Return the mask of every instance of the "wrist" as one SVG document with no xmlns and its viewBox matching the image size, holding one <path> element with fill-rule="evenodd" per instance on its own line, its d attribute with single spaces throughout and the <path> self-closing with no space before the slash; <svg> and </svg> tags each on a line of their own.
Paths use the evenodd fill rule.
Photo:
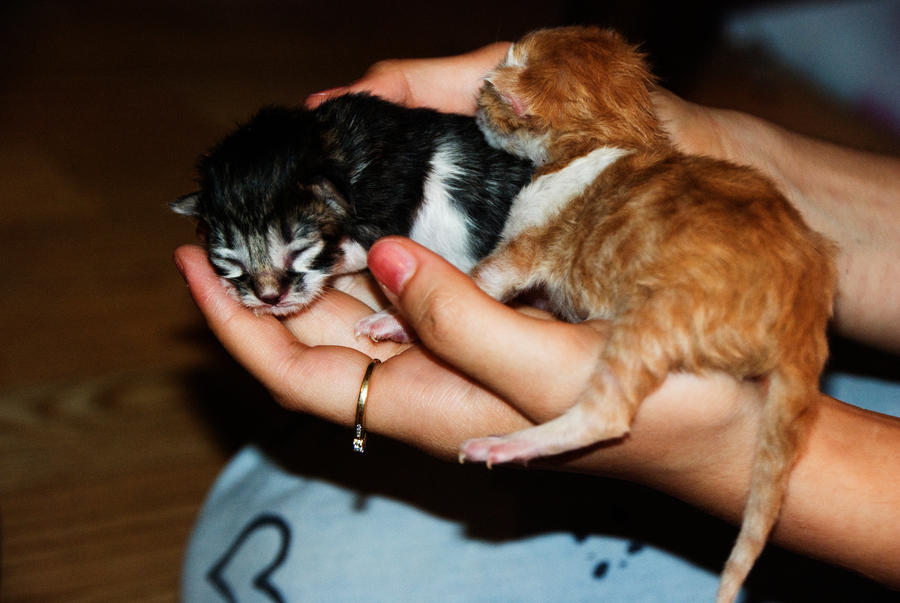
<svg viewBox="0 0 900 603">
<path fill-rule="evenodd" d="M 753 382 L 737 382 L 724 374 L 706 377 L 686 376 L 681 391 L 675 392 L 682 408 L 693 405 L 695 416 L 685 419 L 684 427 L 668 434 L 666 450 L 658 452 L 659 461 L 650 476 L 655 480 L 657 488 L 722 518 L 736 523 L 740 521 L 749 487 L 762 406 L 764 402 L 763 386 Z"/>
<path fill-rule="evenodd" d="M 721 373 L 701 376 L 679 373 L 670 375 L 662 387 L 643 401 L 635 417 L 631 433 L 620 442 L 599 448 L 576 461 L 578 470 L 597 473 L 636 482 L 664 492 L 725 519 L 736 522 L 740 520 L 749 485 L 760 413 L 763 401 L 762 385 L 752 382 L 739 382 Z"/>
<path fill-rule="evenodd" d="M 660 89 L 654 93 L 653 99 L 656 112 L 663 127 L 677 149 L 689 155 L 702 155 L 741 165 L 753 167 L 775 182 L 789 198 L 798 194 L 799 190 L 795 183 L 783 172 L 784 161 L 789 161 L 796 151 L 792 146 L 792 134 L 766 121 L 739 111 L 708 107 L 685 101 L 667 91 Z"/>
<path fill-rule="evenodd" d="M 404 103 L 412 106 L 426 106 L 445 112 L 471 115 L 475 113 L 477 96 L 482 86 L 484 76 L 500 62 L 507 52 L 510 42 L 497 42 L 464 54 L 434 59 L 417 59 L 391 63 L 391 68 L 398 68 L 402 73 L 409 91 L 409 96 Z"/>
</svg>

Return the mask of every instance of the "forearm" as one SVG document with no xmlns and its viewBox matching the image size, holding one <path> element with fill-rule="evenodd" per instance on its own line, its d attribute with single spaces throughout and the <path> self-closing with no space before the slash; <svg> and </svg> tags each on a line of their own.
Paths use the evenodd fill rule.
<svg viewBox="0 0 900 603">
<path fill-rule="evenodd" d="M 854 407 L 822 395 L 810 417 L 807 444 L 792 473 L 780 518 L 771 540 L 794 551 L 854 570 L 900 589 L 900 460 L 900 420 Z M 638 442 L 640 423 L 636 421 L 633 442 L 624 442 L 621 451 L 597 451 L 605 457 L 581 460 L 618 468 L 624 478 L 638 480 L 736 524 L 741 520 L 750 480 L 760 399 L 754 389 L 744 385 L 728 396 L 735 395 L 735 404 L 725 404 L 734 410 L 693 434 L 662 433 L 658 441 L 651 437 Z M 661 448 L 659 441 L 675 442 L 667 449 Z M 626 446 L 639 446 L 629 451 Z"/>
<path fill-rule="evenodd" d="M 526 427 L 529 421 L 544 422 L 569 408 L 590 377 L 609 331 L 609 323 L 590 321 L 576 325 L 525 317 L 485 296 L 463 274 L 408 240 L 388 239 L 375 244 L 369 254 L 369 268 L 430 349 L 514 405 L 518 412 L 487 415 L 480 400 L 454 416 L 466 417 L 450 425 L 432 451 L 451 456 L 463 440 Z M 692 374 L 677 371 L 668 375 L 661 387 L 641 402 L 628 435 L 619 440 L 601 443 L 586 450 L 539 462 L 543 465 L 641 482 L 735 523 L 740 522 L 749 487 L 767 385 L 753 380 L 739 381 L 724 373 Z M 899 585 L 900 579 L 890 573 L 900 565 L 900 492 L 896 472 L 900 449 L 900 420 L 852 408 L 817 393 L 808 416 L 808 440 L 791 478 L 781 520 L 774 535 L 778 543 Z M 421 436 L 422 422 L 411 423 L 413 434 Z M 447 413 L 448 402 L 440 403 L 441 413 Z"/>
<path fill-rule="evenodd" d="M 900 351 L 900 210 L 900 159 L 851 150 L 790 132 L 758 118 L 731 111 L 711 110 L 714 130 L 721 138 L 721 153 L 726 159 L 754 166 L 776 182 L 812 228 L 827 236 L 838 245 L 837 267 L 839 276 L 835 312 L 835 324 L 842 333 L 889 350 Z"/>
<path fill-rule="evenodd" d="M 823 396 L 811 427 L 808 448 L 794 469 L 781 519 L 773 535 L 775 541 L 814 557 L 851 568 L 896 588 L 900 588 L 900 451 L 900 420 L 868 411 Z"/>
<path fill-rule="evenodd" d="M 853 151 L 790 133 L 787 137 L 786 160 L 777 165 L 790 199 L 800 210 L 813 228 L 827 235 L 839 245 L 837 267 L 839 276 L 835 312 L 836 325 L 843 333 L 893 351 L 900 351 L 900 159 Z"/>
</svg>

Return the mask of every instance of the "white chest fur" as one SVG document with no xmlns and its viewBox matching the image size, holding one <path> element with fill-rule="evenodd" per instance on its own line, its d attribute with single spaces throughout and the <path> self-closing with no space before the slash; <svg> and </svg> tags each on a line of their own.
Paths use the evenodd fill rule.
<svg viewBox="0 0 900 603">
<path fill-rule="evenodd" d="M 543 224 L 559 212 L 574 198 L 579 195 L 607 168 L 630 151 L 616 147 L 601 147 L 584 156 L 575 159 L 562 169 L 538 178 L 523 188 L 514 200 L 502 236 L 503 242 L 514 238 L 526 229 Z"/>
</svg>

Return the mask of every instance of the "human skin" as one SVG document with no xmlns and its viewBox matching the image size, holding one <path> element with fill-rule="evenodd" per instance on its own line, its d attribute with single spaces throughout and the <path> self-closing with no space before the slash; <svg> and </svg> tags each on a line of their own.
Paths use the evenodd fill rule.
<svg viewBox="0 0 900 603">
<path fill-rule="evenodd" d="M 351 295 L 334 290 L 303 312 L 283 321 L 253 314 L 227 295 L 199 247 L 186 245 L 175 252 L 177 261 L 208 324 L 229 352 L 263 383 L 283 406 L 346 425 L 353 425 L 356 397 L 363 372 L 373 356 L 384 360 L 371 379 L 366 421 L 370 431 L 400 439 L 446 459 L 456 458 L 459 444 L 468 438 L 514 431 L 554 417 L 568 407 L 586 381 L 605 338 L 604 322 L 571 325 L 511 309 L 482 294 L 468 277 L 410 240 L 392 238 L 377 242 L 369 254 L 370 269 L 383 283 L 401 294 L 391 296 L 423 341 L 422 345 L 375 343 L 355 337 L 353 325 L 371 309 Z M 793 549 L 855 570 L 899 587 L 896 569 L 900 556 L 900 493 L 895 475 L 900 448 L 900 421 L 821 396 L 813 403 L 807 449 L 795 467 L 773 540 Z M 735 523 L 740 520 L 747 489 L 762 393 L 759 384 L 738 382 L 723 375 L 673 374 L 640 406 L 628 438 L 547 463 L 549 467 L 628 479 L 654 487 Z"/>
<path fill-rule="evenodd" d="M 229 297 L 210 268 L 200 247 L 179 247 L 175 258 L 202 313 L 222 344 L 288 408 L 351 426 L 362 373 L 373 357 L 384 360 L 371 379 L 366 423 L 371 431 L 403 440 L 443 458 L 455 458 L 460 443 L 468 438 L 513 431 L 553 418 L 570 406 L 586 383 L 606 336 L 605 322 L 565 324 L 530 310 L 513 310 L 487 297 L 462 273 L 411 241 L 391 237 L 378 242 L 369 253 L 369 266 L 384 292 L 417 331 L 422 344 L 375 343 L 354 337 L 353 324 L 379 304 L 378 293 L 364 276 L 342 279 L 344 291 L 332 290 L 305 311 L 286 320 L 254 315 Z M 796 465 L 773 540 L 795 550 L 854 569 L 890 585 L 900 588 L 900 485 L 895 477 L 900 450 L 900 421 L 818 396 L 808 414 L 809 436 L 806 450 Z M 763 385 L 718 375 L 673 374 L 642 404 L 627 438 L 548 462 L 546 466 L 628 479 L 654 487 L 731 521 L 739 522 L 747 490 Z M 892 251 L 890 232 L 899 205 L 869 201 L 890 188 L 892 160 L 878 158 L 876 165 L 889 176 L 868 178 L 879 190 L 849 198 L 876 206 L 874 218 L 861 206 L 847 211 L 836 219 L 827 207 L 807 207 L 819 183 L 807 173 L 795 180 L 782 163 L 761 166 L 762 148 L 786 154 L 802 146 L 810 163 L 819 149 L 828 168 L 866 164 L 865 158 L 802 139 L 749 116 L 697 107 L 661 91 L 656 98 L 658 113 L 677 144 L 687 151 L 702 152 L 767 169 L 811 224 L 842 245 L 836 328 L 849 335 L 897 350 L 900 292 L 877 276 L 894 274 L 884 260 Z M 496 44 L 466 55 L 435 60 L 391 61 L 376 64 L 360 82 L 310 98 L 310 104 L 349 90 L 367 90 L 408 105 L 472 113 L 481 76 L 506 53 L 507 44 Z M 837 198 L 842 192 L 840 181 L 821 188 Z M 867 178 L 852 179 L 857 191 Z"/>
<path fill-rule="evenodd" d="M 688 153 L 705 154 L 756 168 L 775 182 L 812 228 L 826 235 L 838 245 L 837 267 L 839 275 L 834 321 L 836 327 L 842 334 L 892 352 L 900 352 L 900 172 L 900 158 L 852 150 L 791 132 L 756 117 L 741 112 L 709 108 L 687 102 L 664 90 L 659 90 L 655 96 L 657 112 L 675 144 Z"/>
</svg>

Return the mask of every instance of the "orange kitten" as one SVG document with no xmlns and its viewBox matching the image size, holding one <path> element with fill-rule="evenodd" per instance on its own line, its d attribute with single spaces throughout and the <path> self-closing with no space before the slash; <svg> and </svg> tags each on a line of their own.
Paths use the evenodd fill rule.
<svg viewBox="0 0 900 603">
<path fill-rule="evenodd" d="M 673 371 L 700 373 L 722 370 L 738 379 L 765 378 L 769 387 L 741 531 L 722 576 L 717 601 L 733 601 L 775 523 L 802 437 L 801 416 L 817 394 L 819 377 L 827 357 L 826 325 L 831 315 L 835 281 L 833 244 L 812 230 L 772 184 L 753 170 L 709 158 L 680 154 L 663 133 L 651 107 L 650 92 L 653 82 L 641 55 L 615 33 L 591 28 L 565 28 L 533 32 L 511 48 L 505 61 L 488 76 L 479 100 L 479 122 L 490 143 L 536 162 L 539 167 L 531 183 L 517 196 L 497 250 L 475 268 L 473 275 L 483 289 L 502 301 L 535 286 L 545 289 L 556 312 L 573 320 L 608 319 L 613 326 L 588 388 L 572 408 L 553 421 L 502 437 L 471 440 L 462 445 L 461 458 L 496 463 L 556 454 L 627 435 L 638 406 Z"/>
</svg>

